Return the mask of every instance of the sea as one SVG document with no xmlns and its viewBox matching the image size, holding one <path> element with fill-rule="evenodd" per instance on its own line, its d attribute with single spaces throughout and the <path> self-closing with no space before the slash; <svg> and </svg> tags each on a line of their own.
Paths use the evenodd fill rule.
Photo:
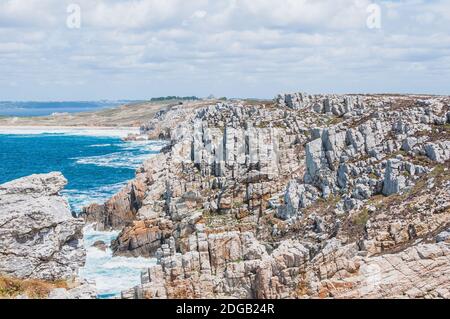
<svg viewBox="0 0 450 319">
<path fill-rule="evenodd" d="M 129 100 L 103 100 L 99 101 L 66 101 L 56 102 L 52 101 L 48 102 L 37 102 L 33 101 L 29 102 L 25 101 L 0 101 L 0 116 L 47 116 L 56 113 L 75 113 L 92 111 L 116 107 L 125 104 L 140 102 L 141 101 Z"/>
<path fill-rule="evenodd" d="M 134 178 L 136 169 L 148 158 L 157 154 L 164 145 L 164 142 L 156 141 L 128 142 L 123 141 L 124 131 L 109 131 L 90 129 L 75 129 L 55 131 L 49 131 L 45 129 L 27 130 L 13 128 L 0 130 L 0 184 L 28 175 L 60 171 L 67 178 L 68 184 L 61 194 L 66 197 L 73 212 L 79 213 L 83 207 L 91 203 L 102 203 L 108 199 L 126 185 L 128 181 Z M 149 258 L 139 258 L 113 257 L 111 250 L 102 251 L 92 246 L 96 241 L 103 240 L 108 244 L 118 236 L 118 232 L 99 232 L 89 225 L 84 228 L 84 242 L 87 253 L 86 265 L 80 271 L 80 277 L 95 283 L 99 294 L 99 298 L 111 298 L 117 296 L 122 291 L 133 287 L 139 284 L 141 271 L 155 264 L 157 260 Z"/>
</svg>

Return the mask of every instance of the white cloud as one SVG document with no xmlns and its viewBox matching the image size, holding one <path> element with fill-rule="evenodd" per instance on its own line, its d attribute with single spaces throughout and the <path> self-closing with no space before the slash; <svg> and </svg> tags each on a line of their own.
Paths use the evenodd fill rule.
<svg viewBox="0 0 450 319">
<path fill-rule="evenodd" d="M 419 0 L 379 1 L 382 9 L 382 30 L 369 30 L 366 26 L 368 0 L 164 0 L 2 0 L 0 7 L 0 99 L 139 98 L 169 94 L 183 94 L 243 96 L 270 96 L 284 90 L 337 91 L 396 91 L 449 92 L 443 83 L 450 81 L 450 37 L 447 32 L 450 21 L 450 6 L 447 0 L 423 1 Z M 82 11 L 82 27 L 78 30 L 70 30 L 65 25 L 67 5 L 72 2 L 80 3 Z M 74 83 L 73 91 L 67 83 Z"/>
</svg>

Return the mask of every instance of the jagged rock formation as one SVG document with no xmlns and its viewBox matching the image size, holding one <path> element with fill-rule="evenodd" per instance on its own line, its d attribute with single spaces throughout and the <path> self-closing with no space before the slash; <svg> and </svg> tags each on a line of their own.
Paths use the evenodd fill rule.
<svg viewBox="0 0 450 319">
<path fill-rule="evenodd" d="M 124 228 L 112 248 L 117 255 L 156 256 L 159 264 L 143 274 L 142 285 L 123 294 L 127 298 L 228 297 L 251 298 L 342 297 L 448 297 L 450 284 L 447 278 L 450 267 L 447 231 L 450 225 L 450 148 L 450 97 L 365 95 L 354 96 L 296 94 L 279 95 L 273 103 L 258 104 L 238 101 L 202 107 L 172 108 L 142 128 L 142 133 L 150 137 L 166 138 L 170 143 L 162 153 L 145 162 L 132 182 L 119 194 L 102 206 L 85 209 L 86 219 L 98 222 L 98 227 Z"/>
<path fill-rule="evenodd" d="M 101 221 L 97 224 L 99 230 L 102 230 L 110 228 L 114 229 L 119 228 L 123 225 L 134 220 L 137 212 L 142 205 L 141 201 L 142 201 L 144 194 L 144 185 L 139 178 L 129 183 L 126 188 L 119 193 L 113 196 L 113 198 L 102 205 L 94 204 L 88 207 L 84 208 L 82 215 L 86 217 L 86 223 Z"/>
<path fill-rule="evenodd" d="M 386 297 L 439 298 L 450 298 L 450 268 L 450 246 L 445 244 L 426 244 L 413 247 L 394 255 L 383 255 L 375 257 L 368 257 L 360 253 L 357 244 L 343 246 L 337 241 L 330 241 L 318 254 L 313 248 L 293 240 L 283 241 L 280 246 L 269 255 L 264 248 L 250 234 L 230 232 L 222 235 L 214 235 L 199 241 L 206 243 L 196 252 L 191 252 L 183 255 L 170 253 L 175 247 L 164 247 L 160 263 L 142 274 L 142 285 L 123 293 L 123 298 L 208 298 L 232 296 L 242 298 L 323 298 L 327 297 L 344 298 L 382 298 Z M 214 250 L 208 254 L 207 248 Z"/>
<path fill-rule="evenodd" d="M 85 253 L 82 243 L 82 228 L 84 224 L 83 220 L 73 218 L 67 202 L 59 193 L 68 182 L 60 173 L 49 173 L 51 174 L 34 175 L 16 180 L 0 185 L 0 274 L 21 279 L 31 278 L 55 281 L 53 280 L 70 279 L 76 276 L 78 268 L 84 265 L 85 259 Z"/>
</svg>

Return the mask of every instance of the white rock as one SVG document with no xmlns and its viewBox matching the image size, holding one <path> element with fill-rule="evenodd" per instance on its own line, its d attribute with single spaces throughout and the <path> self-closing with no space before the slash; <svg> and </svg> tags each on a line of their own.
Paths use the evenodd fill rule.
<svg viewBox="0 0 450 319">
<path fill-rule="evenodd" d="M 449 159 L 450 159 L 450 141 L 441 141 L 443 142 L 434 143 L 430 143 L 426 144 L 424 148 L 427 155 L 431 160 L 443 163 L 444 162 Z"/>
<path fill-rule="evenodd" d="M 385 173 L 383 189 L 383 195 L 387 196 L 398 193 L 405 187 L 406 179 L 403 175 L 401 175 L 400 169 L 401 165 L 401 161 L 395 159 L 393 160 L 388 160 Z"/>
<path fill-rule="evenodd" d="M 66 200 L 57 194 L 67 182 L 60 172 L 40 175 L 34 175 L 13 181 L 0 186 L 0 273 L 19 278 L 33 278 L 49 280 L 67 279 L 76 276 L 78 268 L 84 265 L 85 259 L 85 252 L 82 241 L 82 229 L 84 224 L 82 220 L 73 218 Z"/>
</svg>

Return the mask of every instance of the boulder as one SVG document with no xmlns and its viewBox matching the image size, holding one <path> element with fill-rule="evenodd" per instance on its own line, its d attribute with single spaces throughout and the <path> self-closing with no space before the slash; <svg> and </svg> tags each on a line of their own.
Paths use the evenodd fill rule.
<svg viewBox="0 0 450 319">
<path fill-rule="evenodd" d="M 307 169 L 309 176 L 313 179 L 316 175 L 319 170 L 323 168 L 325 164 L 327 164 L 324 151 L 322 145 L 322 139 L 316 139 L 306 145 L 306 161 Z"/>
<path fill-rule="evenodd" d="M 90 284 L 90 283 L 86 281 L 78 282 L 75 287 L 67 289 L 63 288 L 56 288 L 52 290 L 49 294 L 48 299 L 60 300 L 71 299 L 97 299 L 97 292 L 94 286 Z"/>
<path fill-rule="evenodd" d="M 431 160 L 442 163 L 450 159 L 450 141 L 441 141 L 443 142 L 431 143 L 427 143 L 424 148 L 425 151 L 427 155 Z"/>
<path fill-rule="evenodd" d="M 305 208 L 309 206 L 317 200 L 319 196 L 318 190 L 314 187 L 310 185 L 306 184 L 299 184 L 296 180 L 291 180 L 288 185 L 285 192 L 284 201 L 285 205 L 278 208 L 277 213 L 278 217 L 285 220 L 295 217 L 300 216 L 300 209 Z"/>
<path fill-rule="evenodd" d="M 396 159 L 387 160 L 387 164 L 385 174 L 383 187 L 383 191 L 382 191 L 385 196 L 389 196 L 393 194 L 399 193 L 401 190 L 405 188 L 406 184 L 406 180 L 405 176 L 401 175 L 401 170 L 402 162 Z"/>
<path fill-rule="evenodd" d="M 402 150 L 403 150 L 407 152 L 413 151 L 412 150 L 417 143 L 417 138 L 413 137 L 409 137 L 405 139 L 402 144 Z"/>
<path fill-rule="evenodd" d="M 442 232 L 437 235 L 436 240 L 437 243 L 442 242 L 446 242 L 450 243 L 450 229 L 446 231 L 444 231 Z"/>
<path fill-rule="evenodd" d="M 33 175 L 0 185 L 0 274 L 23 279 L 30 278 L 48 280 L 55 280 L 68 279 L 76 276 L 79 267 L 83 266 L 85 262 L 85 253 L 82 240 L 82 229 L 85 223 L 80 219 L 73 218 L 67 202 L 59 193 L 68 182 L 61 173 L 49 173 L 51 174 Z"/>
</svg>

